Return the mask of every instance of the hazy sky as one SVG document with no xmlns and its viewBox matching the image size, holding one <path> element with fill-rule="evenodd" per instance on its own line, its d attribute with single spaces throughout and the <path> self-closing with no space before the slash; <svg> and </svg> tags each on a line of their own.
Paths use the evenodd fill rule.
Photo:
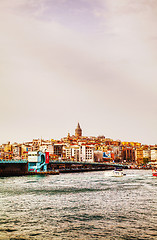
<svg viewBox="0 0 157 240">
<path fill-rule="evenodd" d="M 0 0 L 0 131 L 0 143 L 30 140 L 34 138 L 57 139 L 67 136 L 68 132 L 73 134 L 79 120 L 84 136 L 93 136 L 104 135 L 111 138 L 129 141 L 136 141 L 148 144 L 157 144 L 157 20 L 157 0 L 151 0 L 22 0 Z"/>
</svg>

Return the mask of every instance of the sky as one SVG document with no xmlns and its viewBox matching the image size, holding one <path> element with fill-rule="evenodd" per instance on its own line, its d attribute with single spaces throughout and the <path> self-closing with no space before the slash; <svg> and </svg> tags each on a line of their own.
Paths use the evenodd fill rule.
<svg viewBox="0 0 157 240">
<path fill-rule="evenodd" d="M 96 136 L 103 135 L 115 140 L 140 142 L 144 144 L 157 144 L 157 30 L 156 26 L 157 20 L 157 0 L 43 0 L 0 0 L 0 143 L 30 141 L 35 138 L 52 139 L 59 139 L 68 135 L 68 131 L 72 136 L 79 121 L 84 136 Z"/>
</svg>

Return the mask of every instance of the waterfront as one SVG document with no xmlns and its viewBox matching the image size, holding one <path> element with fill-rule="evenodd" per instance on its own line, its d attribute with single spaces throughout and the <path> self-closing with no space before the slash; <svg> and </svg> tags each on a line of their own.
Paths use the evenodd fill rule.
<svg viewBox="0 0 157 240">
<path fill-rule="evenodd" d="M 157 239 L 157 178 L 153 178 L 150 170 L 125 170 L 127 176 L 121 177 L 111 177 L 110 171 L 62 174 L 58 175 L 42 176 L 30 176 L 16 177 L 0 178 L 0 209 L 1 213 L 0 218 L 0 240 L 12 239 L 106 239 Z"/>
</svg>

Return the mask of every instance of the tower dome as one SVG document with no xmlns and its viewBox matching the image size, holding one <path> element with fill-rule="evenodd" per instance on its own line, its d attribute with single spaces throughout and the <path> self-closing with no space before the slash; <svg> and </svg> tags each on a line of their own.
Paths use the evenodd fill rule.
<svg viewBox="0 0 157 240">
<path fill-rule="evenodd" d="M 78 137 L 82 136 L 82 129 L 80 128 L 80 124 L 78 122 L 77 128 L 75 130 L 75 136 Z"/>
</svg>

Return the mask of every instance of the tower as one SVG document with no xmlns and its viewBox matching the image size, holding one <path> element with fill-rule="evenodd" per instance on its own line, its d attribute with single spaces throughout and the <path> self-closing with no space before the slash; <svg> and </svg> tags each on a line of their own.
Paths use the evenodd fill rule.
<svg viewBox="0 0 157 240">
<path fill-rule="evenodd" d="M 82 136 L 82 128 L 81 130 L 80 126 L 78 122 L 77 128 L 75 130 L 75 136 L 78 137 Z"/>
</svg>

